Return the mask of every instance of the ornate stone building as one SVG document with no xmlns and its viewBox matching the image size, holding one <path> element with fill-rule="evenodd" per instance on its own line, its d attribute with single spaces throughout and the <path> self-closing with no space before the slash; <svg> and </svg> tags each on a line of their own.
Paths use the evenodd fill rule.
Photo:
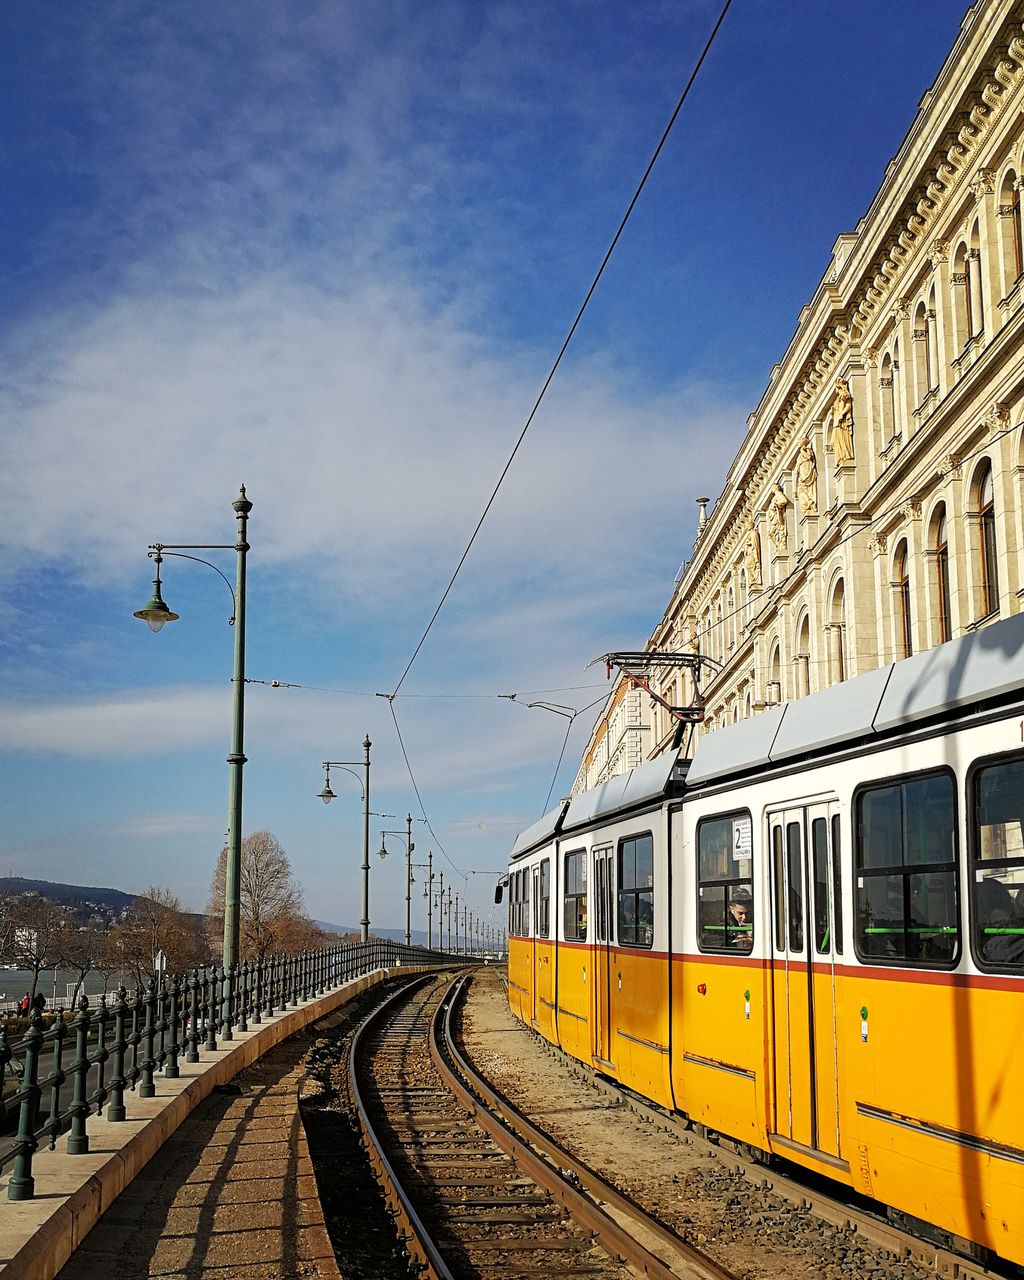
<svg viewBox="0 0 1024 1280">
<path fill-rule="evenodd" d="M 827 275 L 799 316 L 797 331 L 770 380 L 712 511 L 701 516 L 694 548 L 647 648 L 699 651 L 721 665 L 702 678 L 707 711 L 703 732 L 950 639 L 1020 610 L 1024 579 L 1020 550 L 1024 533 L 1024 242 L 1024 6 L 1017 0 L 981 0 L 966 16 L 960 36 L 921 107 L 875 198 L 855 230 L 838 238 Z M 582 790 L 662 750 L 671 743 L 674 721 L 649 696 L 619 681 L 590 739 L 573 791 Z M 681 672 L 655 686 L 670 704 L 687 704 L 694 692 Z"/>
</svg>

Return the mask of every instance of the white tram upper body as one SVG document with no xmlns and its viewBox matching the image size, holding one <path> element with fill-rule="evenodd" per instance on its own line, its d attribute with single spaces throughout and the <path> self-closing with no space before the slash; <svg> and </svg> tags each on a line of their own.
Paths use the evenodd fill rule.
<svg viewBox="0 0 1024 1280">
<path fill-rule="evenodd" d="M 509 866 L 509 987 L 511 1008 L 525 1023 L 568 1052 L 654 1101 L 713 1129 L 848 1183 L 864 1194 L 1020 1264 L 1024 1261 L 1024 830 L 1024 614 L 702 737 L 692 764 L 668 753 L 558 807 L 516 840 Z"/>
</svg>

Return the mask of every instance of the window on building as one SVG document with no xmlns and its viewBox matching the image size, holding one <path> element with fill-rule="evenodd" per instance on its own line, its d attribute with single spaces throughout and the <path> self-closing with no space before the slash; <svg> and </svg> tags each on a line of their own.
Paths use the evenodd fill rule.
<svg viewBox="0 0 1024 1280">
<path fill-rule="evenodd" d="M 935 578 L 936 597 L 938 609 L 939 640 L 942 644 L 952 638 L 951 594 L 950 590 L 948 538 L 945 505 L 939 508 L 934 524 Z"/>
<path fill-rule="evenodd" d="M 972 805 L 970 907 L 974 955 L 982 967 L 1024 972 L 1024 759 L 1018 758 L 983 767 L 976 772 L 971 783 Z"/>
<path fill-rule="evenodd" d="M 580 850 L 565 854 L 564 869 L 563 929 L 565 939 L 571 941 L 585 941 L 587 936 L 587 874 L 586 851 Z"/>
<path fill-rule="evenodd" d="M 897 639 L 897 656 L 902 659 L 913 655 L 911 601 L 908 548 L 905 540 L 899 544 L 894 561 L 894 588 L 896 604 Z"/>
<path fill-rule="evenodd" d="M 856 875 L 855 930 L 858 956 L 870 963 L 908 962 L 943 967 L 954 965 L 959 955 L 959 922 L 957 876 L 957 852 L 954 781 L 950 775 L 939 772 L 863 789 L 856 798 Z"/>
<path fill-rule="evenodd" d="M 978 506 L 980 569 L 982 616 L 987 616 L 998 611 L 999 592 L 993 480 L 991 466 L 986 464 L 978 484 Z"/>
<path fill-rule="evenodd" d="M 1020 194 L 1016 174 L 1011 169 L 1004 176 L 1000 191 L 998 209 L 1001 252 L 1003 267 L 1003 286 L 1006 293 L 1011 291 L 1024 270 L 1024 255 L 1022 251 Z"/>
<path fill-rule="evenodd" d="M 749 812 L 738 812 L 702 820 L 698 826 L 698 940 L 701 951 L 717 952 L 748 953 L 752 950 L 754 923 L 752 823 Z"/>
<path fill-rule="evenodd" d="M 618 938 L 620 945 L 650 948 L 653 944 L 654 902 L 654 865 L 653 836 L 649 833 L 620 840 L 618 851 L 618 881 L 617 914 Z"/>
</svg>

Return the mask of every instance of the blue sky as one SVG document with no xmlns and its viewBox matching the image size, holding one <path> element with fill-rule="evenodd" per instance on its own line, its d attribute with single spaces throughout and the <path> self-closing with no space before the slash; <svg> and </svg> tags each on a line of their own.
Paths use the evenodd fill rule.
<svg viewBox="0 0 1024 1280">
<path fill-rule="evenodd" d="M 149 543 L 232 543 L 238 484 L 251 496 L 247 674 L 304 688 L 247 688 L 245 831 L 267 826 L 282 840 L 316 918 L 357 923 L 361 820 L 357 783 L 340 774 L 329 809 L 316 802 L 323 758 L 359 759 L 365 733 L 373 739 L 373 808 L 421 816 L 385 699 L 398 682 L 479 515 L 720 7 L 700 0 L 330 3 L 58 4 L 51 0 L 0 15 L 2 199 L 0 345 L 0 872 L 139 890 L 160 883 L 202 907 L 226 822 L 231 648 L 228 593 L 216 573 L 181 561 L 164 564 L 165 598 L 183 619 L 154 637 L 131 615 L 150 592 Z M 493 921 L 492 884 L 516 832 L 542 813 L 566 721 L 497 697 L 502 692 L 582 708 L 604 692 L 589 661 L 606 650 L 640 645 L 660 616 L 693 535 L 696 496 L 716 493 L 745 426 L 840 233 L 856 226 L 956 35 L 966 7 L 958 0 L 859 1 L 854 5 L 735 1 L 564 363 L 448 602 L 393 705 L 435 839 L 418 823 L 417 859 L 427 851 L 480 917 Z M 397 855 L 372 866 L 371 920 L 384 928 L 404 923 L 404 875 Z M 577 719 L 554 795 L 568 791 L 592 717 Z"/>
</svg>

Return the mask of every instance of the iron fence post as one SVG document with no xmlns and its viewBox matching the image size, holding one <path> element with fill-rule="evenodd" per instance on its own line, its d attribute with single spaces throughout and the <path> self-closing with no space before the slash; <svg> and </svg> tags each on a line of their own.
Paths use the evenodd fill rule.
<svg viewBox="0 0 1024 1280">
<path fill-rule="evenodd" d="M 88 998 L 83 994 L 79 1001 L 78 1013 L 72 1025 L 76 1033 L 75 1054 L 72 1070 L 74 1074 L 73 1092 L 71 1108 L 71 1125 L 67 1145 L 68 1155 L 79 1155 L 89 1153 L 89 1140 L 86 1127 L 89 1108 L 86 1098 L 87 1077 L 89 1068 L 88 1037 L 90 1018 Z"/>
<path fill-rule="evenodd" d="M 63 1070 L 63 1044 L 67 1031 L 62 1010 L 58 1010 L 53 1026 L 54 1037 L 50 1077 L 50 1106 L 49 1115 L 45 1130 L 49 1137 L 49 1145 L 52 1150 L 60 1133 L 61 1089 L 67 1078 Z"/>
<path fill-rule="evenodd" d="M 19 1201 L 31 1199 L 34 1195 L 34 1179 L 32 1175 L 32 1158 L 37 1146 L 35 1131 L 39 1102 L 38 1069 L 38 1057 L 43 1038 L 41 1027 L 42 1018 L 39 1009 L 33 1009 L 30 1014 L 29 1029 L 24 1039 L 25 1047 L 25 1057 L 22 1081 L 18 1134 L 16 1140 L 17 1153 L 8 1189 L 8 1200 Z"/>
<path fill-rule="evenodd" d="M 126 1033 L 127 991 L 122 985 L 117 991 L 114 1012 L 114 1036 L 110 1100 L 107 1110 L 107 1119 L 112 1122 L 125 1120 L 124 1091 L 127 1082 L 125 1078 Z"/>
<path fill-rule="evenodd" d="M 178 1059 L 181 1048 L 179 1041 L 180 1020 L 179 1015 L 179 1005 L 181 994 L 181 981 L 176 974 L 171 981 L 170 994 L 170 1015 L 169 1020 L 170 1044 L 164 1066 L 164 1074 L 166 1078 L 177 1079 L 180 1074 Z"/>
<path fill-rule="evenodd" d="M 199 1038 L 199 1029 L 200 1007 L 199 987 L 200 983 L 198 967 L 195 967 L 189 984 L 190 988 L 190 1012 L 186 1039 L 187 1049 L 185 1059 L 187 1063 L 197 1063 L 200 1059 L 198 1048 Z"/>
<path fill-rule="evenodd" d="M 154 1056 L 156 985 L 155 979 L 150 978 L 147 987 L 143 1036 L 143 1055 L 141 1065 L 141 1081 L 138 1092 L 140 1098 L 150 1098 L 155 1096 L 154 1069 L 156 1065 Z"/>
<path fill-rule="evenodd" d="M 208 991 L 204 991 L 204 996 L 207 996 L 205 1011 L 206 1017 L 206 1036 L 205 1047 L 207 1051 L 214 1052 L 217 1048 L 217 1036 L 216 1013 L 219 1007 L 218 968 L 215 964 L 210 971 Z"/>
</svg>

